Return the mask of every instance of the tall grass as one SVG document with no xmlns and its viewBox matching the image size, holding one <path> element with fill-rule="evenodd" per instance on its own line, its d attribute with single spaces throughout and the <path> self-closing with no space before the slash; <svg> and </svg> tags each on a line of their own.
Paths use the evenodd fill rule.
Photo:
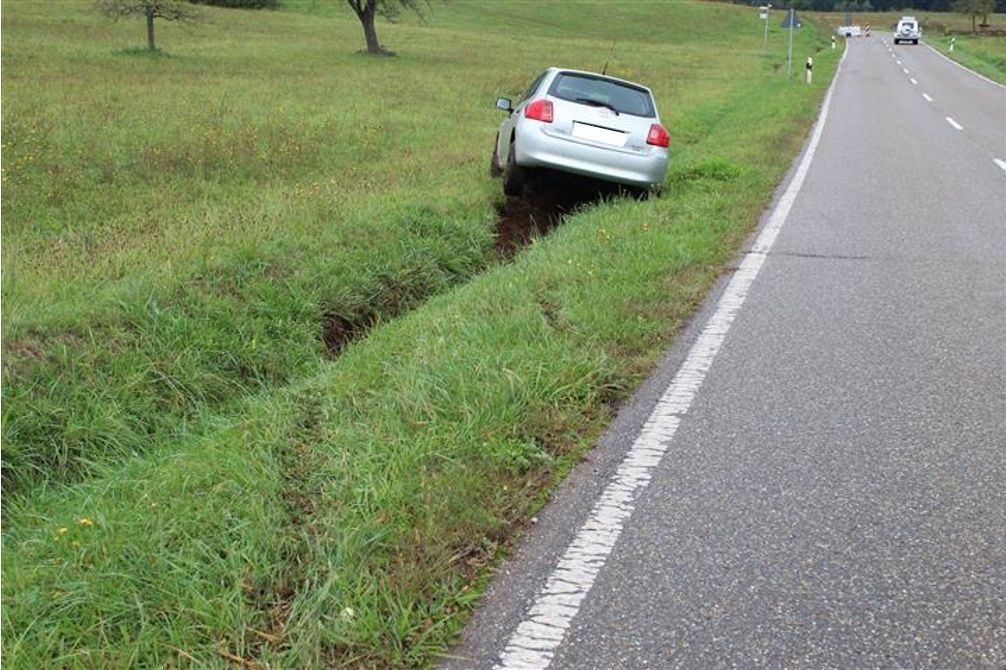
<svg viewBox="0 0 1006 670">
<path fill-rule="evenodd" d="M 143 36 L 139 25 L 104 24 L 81 4 L 56 15 L 39 3 L 4 4 L 3 210 L 4 660 L 13 667 L 118 666 L 423 667 L 441 653 L 476 601 L 492 563 L 657 357 L 753 225 L 800 143 L 837 58 L 812 26 L 798 33 L 798 53 L 816 54 L 822 77 L 811 87 L 784 78 L 784 38 L 773 25 L 770 54 L 761 55 L 761 24 L 748 8 L 696 3 L 567 4 L 459 2 L 438 6 L 428 24 L 381 25 L 382 39 L 401 56 L 373 61 L 353 53 L 361 46 L 355 17 L 309 3 L 281 13 L 206 10 L 211 22 L 188 30 L 159 26 L 163 57 L 142 59 L 122 50 Z M 493 212 L 500 186 L 485 175 L 497 117 L 492 98 L 517 93 L 547 64 L 595 68 L 616 40 L 611 72 L 651 84 L 672 137 L 672 167 L 663 198 L 646 202 L 614 200 L 570 216 L 561 228 L 506 264 L 493 251 Z M 322 339 L 326 317 L 365 313 L 378 323 L 369 336 L 329 359 Z"/>
</svg>

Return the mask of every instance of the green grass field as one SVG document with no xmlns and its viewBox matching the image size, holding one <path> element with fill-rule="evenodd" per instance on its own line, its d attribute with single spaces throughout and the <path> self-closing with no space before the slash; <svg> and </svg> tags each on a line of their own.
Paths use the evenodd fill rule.
<svg viewBox="0 0 1006 670">
<path fill-rule="evenodd" d="M 105 22 L 88 4 L 3 3 L 2 213 L 3 257 L 3 660 L 11 667 L 427 667 L 444 651 L 476 602 L 495 562 L 653 364 L 746 237 L 801 144 L 837 62 L 825 31 L 809 25 L 796 34 L 796 61 L 816 57 L 815 84 L 785 78 L 785 36 L 774 20 L 764 54 L 761 25 L 751 8 L 707 3 L 507 2 L 464 0 L 435 5 L 427 20 L 378 25 L 383 43 L 400 54 L 391 60 L 361 57 L 362 32 L 344 3 L 302 2 L 277 13 L 203 9 L 204 20 L 192 26 L 157 25 L 160 55 L 143 54 L 143 21 Z M 501 95 L 515 95 L 548 64 L 598 70 L 615 41 L 610 72 L 651 85 L 672 138 L 672 163 L 663 198 L 642 202 L 620 198 L 587 207 L 510 260 L 493 244 L 501 184 L 486 175 Z M 335 353 L 325 335 L 340 320 L 369 323 L 370 334 Z"/>
</svg>

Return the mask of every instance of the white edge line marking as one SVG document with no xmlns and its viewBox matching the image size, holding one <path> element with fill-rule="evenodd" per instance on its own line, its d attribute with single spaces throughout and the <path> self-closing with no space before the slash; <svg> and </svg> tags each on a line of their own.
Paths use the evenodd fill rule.
<svg viewBox="0 0 1006 670">
<path fill-rule="evenodd" d="M 948 116 L 944 118 L 951 126 L 957 130 L 963 130 L 963 127 L 951 117 Z"/>
<path fill-rule="evenodd" d="M 910 80 L 913 85 L 917 85 L 918 83 L 918 82 L 915 78 L 911 78 L 910 76 Z"/>
<path fill-rule="evenodd" d="M 929 95 L 927 93 L 923 93 L 922 96 L 927 102 L 933 102 L 933 98 Z"/>
<path fill-rule="evenodd" d="M 640 496 L 649 483 L 652 472 L 667 451 L 677 429 L 685 416 L 766 258 L 800 191 L 822 135 L 836 83 L 848 50 L 843 53 L 802 159 L 792 179 L 756 240 L 725 289 L 713 313 L 689 351 L 688 355 L 590 512 L 588 519 L 579 529 L 525 615 L 509 638 L 494 670 L 542 670 L 548 667 L 580 607 L 613 549 Z"/>
<path fill-rule="evenodd" d="M 1006 161 L 999 159 L 994 159 L 994 162 L 1001 168 L 1005 171 L 1006 171 Z"/>
<path fill-rule="evenodd" d="M 942 58 L 952 64 L 989 83 L 993 84 L 1002 88 L 1006 88 L 1006 85 L 1001 84 L 963 65 L 949 57 L 927 43 L 926 42 L 922 42 L 925 46 Z"/>
</svg>

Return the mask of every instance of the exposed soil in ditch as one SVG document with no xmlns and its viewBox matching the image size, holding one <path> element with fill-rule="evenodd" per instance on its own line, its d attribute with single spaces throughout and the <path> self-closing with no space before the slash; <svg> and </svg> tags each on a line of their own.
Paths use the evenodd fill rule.
<svg viewBox="0 0 1006 670">
<path fill-rule="evenodd" d="M 375 318 L 371 315 L 366 315 L 354 320 L 329 312 L 324 318 L 322 338 L 329 358 L 335 358 L 348 343 L 362 336 L 370 328 Z"/>
<path fill-rule="evenodd" d="M 617 196 L 622 193 L 621 188 L 614 184 L 556 173 L 539 175 L 526 189 L 522 196 L 509 196 L 502 206 L 498 207 L 499 219 L 496 228 L 496 249 L 505 256 L 509 258 L 535 238 L 546 234 L 558 225 L 566 214 Z"/>
</svg>

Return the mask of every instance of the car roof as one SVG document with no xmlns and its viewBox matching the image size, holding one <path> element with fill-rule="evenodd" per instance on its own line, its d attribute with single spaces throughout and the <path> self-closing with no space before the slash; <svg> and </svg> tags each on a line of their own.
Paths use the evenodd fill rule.
<svg viewBox="0 0 1006 670">
<path fill-rule="evenodd" d="M 617 83 L 624 84 L 644 90 L 652 96 L 652 91 L 646 86 L 634 81 L 619 78 L 604 74 L 588 71 L 569 68 L 550 67 L 545 70 L 551 74 L 564 73 L 586 75 L 595 78 L 610 80 Z"/>
</svg>

